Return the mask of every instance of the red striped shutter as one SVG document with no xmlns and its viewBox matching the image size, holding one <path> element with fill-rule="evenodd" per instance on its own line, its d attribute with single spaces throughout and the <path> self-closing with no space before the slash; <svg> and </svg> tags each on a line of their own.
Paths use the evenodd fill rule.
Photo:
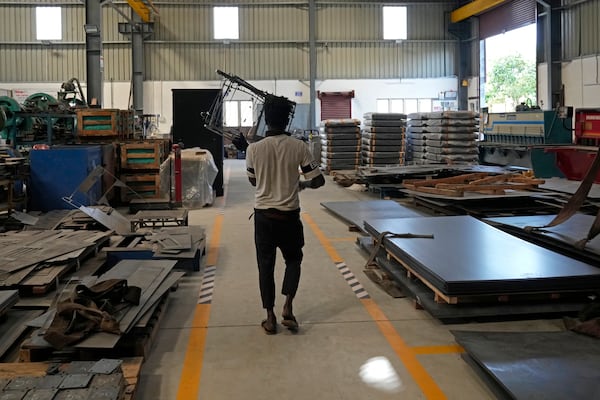
<svg viewBox="0 0 600 400">
<path fill-rule="evenodd" d="M 348 92 L 318 92 L 318 97 L 321 102 L 321 120 L 334 119 L 344 119 L 351 118 L 351 99 L 354 98 L 354 91 L 350 91 Z"/>
</svg>

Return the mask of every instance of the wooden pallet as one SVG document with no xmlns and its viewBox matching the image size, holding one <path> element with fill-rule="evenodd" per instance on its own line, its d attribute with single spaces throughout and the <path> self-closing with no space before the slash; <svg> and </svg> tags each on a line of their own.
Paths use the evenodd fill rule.
<svg viewBox="0 0 600 400">
<path fill-rule="evenodd" d="M 486 173 L 471 173 L 452 177 L 433 179 L 407 179 L 402 182 L 405 188 L 413 191 L 441 195 L 456 197 L 463 197 L 465 192 L 471 192 L 483 194 L 502 195 L 506 194 L 506 190 L 531 190 L 536 188 L 545 181 L 541 179 L 537 179 L 517 173 L 511 173 L 491 175 Z"/>
<path fill-rule="evenodd" d="M 46 362 L 21 362 L 19 363 L 0 363 L 0 380 L 5 379 L 13 379 L 19 377 L 26 377 L 45 376 L 49 368 L 53 364 Z M 143 357 L 132 357 L 130 358 L 122 358 L 121 368 L 125 382 L 125 393 L 122 400 L 134 400 L 143 361 Z M 67 369 L 69 363 L 61 363 L 58 367 L 59 372 Z"/>
</svg>

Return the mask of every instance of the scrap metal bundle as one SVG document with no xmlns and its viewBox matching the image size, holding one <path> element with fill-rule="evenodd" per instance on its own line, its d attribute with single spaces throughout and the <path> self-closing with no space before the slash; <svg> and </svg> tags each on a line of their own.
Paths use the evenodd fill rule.
<svg viewBox="0 0 600 400">
<path fill-rule="evenodd" d="M 335 120 L 323 120 L 320 125 L 319 134 L 321 141 L 321 166 L 327 172 L 335 170 L 341 170 L 348 169 L 353 170 L 358 169 L 361 163 L 361 143 L 360 120 L 354 119 L 339 119 Z"/>
<path fill-rule="evenodd" d="M 368 166 L 395 165 L 403 165 L 405 160 L 406 146 L 406 115 L 399 113 L 365 113 L 364 117 L 362 133 L 362 164 Z"/>
<path fill-rule="evenodd" d="M 476 163 L 478 159 L 478 150 L 476 142 L 478 127 L 477 114 L 469 111 L 446 111 L 444 112 L 416 113 L 409 114 L 407 133 L 408 147 L 408 155 L 414 164 L 439 163 L 453 164 L 458 163 Z"/>
</svg>

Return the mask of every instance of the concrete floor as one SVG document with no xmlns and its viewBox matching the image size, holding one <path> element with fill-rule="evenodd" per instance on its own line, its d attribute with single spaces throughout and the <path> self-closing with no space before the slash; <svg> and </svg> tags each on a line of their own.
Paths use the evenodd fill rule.
<svg viewBox="0 0 600 400">
<path fill-rule="evenodd" d="M 259 325 L 265 314 L 261 307 L 253 241 L 253 220 L 249 219 L 253 206 L 253 189 L 246 179 L 244 160 L 225 160 L 225 196 L 217 198 L 213 206 L 191 211 L 189 223 L 206 227 L 208 242 L 203 271 L 186 274 L 172 296 L 150 355 L 143 366 L 136 399 L 205 399 L 209 400 L 258 399 L 438 399 L 483 400 L 496 398 L 461 356 L 450 330 L 556 331 L 562 328 L 560 320 L 542 320 L 444 325 L 424 311 L 416 309 L 409 298 L 392 299 L 362 273 L 366 257 L 355 243 L 357 233 L 350 232 L 347 225 L 322 207 L 319 202 L 374 200 L 373 194 L 350 191 L 334 183 L 328 175 L 326 187 L 302 192 L 301 199 L 306 242 L 302 276 L 294 310 L 301 326 L 297 335 L 280 326 L 278 335 L 266 336 Z M 374 357 L 386 357 L 399 378 L 386 388 L 378 388 L 363 381 L 358 373 L 365 362 Z M 344 262 L 370 296 L 370 300 L 360 300 L 335 265 Z M 211 304 L 198 304 L 204 271 L 210 271 L 214 265 L 214 283 L 207 272 L 203 293 L 212 293 Z M 279 259 L 277 269 L 277 288 L 279 292 L 284 263 Z M 280 295 L 276 304 L 279 320 L 284 298 Z"/>
</svg>

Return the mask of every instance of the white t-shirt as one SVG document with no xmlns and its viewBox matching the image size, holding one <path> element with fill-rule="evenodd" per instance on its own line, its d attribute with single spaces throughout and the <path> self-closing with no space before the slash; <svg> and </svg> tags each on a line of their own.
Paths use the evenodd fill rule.
<svg viewBox="0 0 600 400">
<path fill-rule="evenodd" d="M 297 210 L 300 206 L 298 194 L 299 190 L 299 179 L 302 172 L 306 180 L 310 180 L 320 175 L 319 164 L 315 161 L 306 144 L 300 140 L 285 134 L 269 136 L 255 143 L 250 144 L 246 151 L 246 165 L 248 178 L 256 178 L 255 208 L 262 209 L 274 208 L 284 211 Z"/>
</svg>

